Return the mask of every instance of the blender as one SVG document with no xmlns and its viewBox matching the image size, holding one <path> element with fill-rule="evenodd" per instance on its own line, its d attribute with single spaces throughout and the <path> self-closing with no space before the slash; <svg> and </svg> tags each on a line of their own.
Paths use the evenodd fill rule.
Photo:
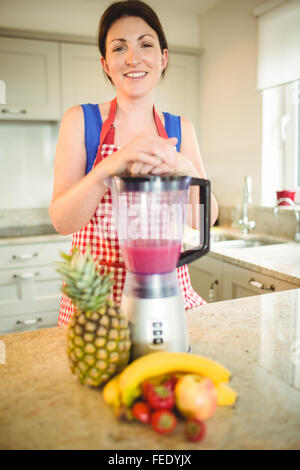
<svg viewBox="0 0 300 470">
<path fill-rule="evenodd" d="M 193 261 L 209 251 L 210 229 L 210 181 L 186 176 L 171 175 L 161 176 L 148 174 L 144 176 L 130 176 L 125 174 L 111 177 L 110 185 L 112 195 L 113 209 L 120 248 L 123 256 L 126 269 L 126 275 L 120 308 L 130 324 L 132 344 L 132 359 L 156 351 L 164 351 L 190 352 L 183 299 L 176 268 Z M 189 188 L 194 185 L 199 186 L 200 247 L 181 252 L 184 229 L 187 211 Z"/>
</svg>

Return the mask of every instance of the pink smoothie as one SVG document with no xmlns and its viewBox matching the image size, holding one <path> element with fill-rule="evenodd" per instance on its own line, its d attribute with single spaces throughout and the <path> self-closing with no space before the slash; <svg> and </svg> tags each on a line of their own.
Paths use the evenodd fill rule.
<svg viewBox="0 0 300 470">
<path fill-rule="evenodd" d="M 125 242 L 121 247 L 126 267 L 129 271 L 142 274 L 146 274 L 165 273 L 173 271 L 176 267 L 180 255 L 181 247 L 181 242 L 176 240 L 172 241 L 168 240 L 138 240 L 132 241 L 128 244 Z"/>
</svg>

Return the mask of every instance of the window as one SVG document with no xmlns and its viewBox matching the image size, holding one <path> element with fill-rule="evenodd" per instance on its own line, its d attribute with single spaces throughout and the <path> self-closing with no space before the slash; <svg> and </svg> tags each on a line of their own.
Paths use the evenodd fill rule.
<svg viewBox="0 0 300 470">
<path fill-rule="evenodd" d="M 263 99 L 263 107 L 262 158 L 262 205 L 274 205 L 276 201 L 276 191 L 285 189 L 296 191 L 295 202 L 300 204 L 300 79 L 290 83 L 268 89 L 262 91 Z"/>
</svg>

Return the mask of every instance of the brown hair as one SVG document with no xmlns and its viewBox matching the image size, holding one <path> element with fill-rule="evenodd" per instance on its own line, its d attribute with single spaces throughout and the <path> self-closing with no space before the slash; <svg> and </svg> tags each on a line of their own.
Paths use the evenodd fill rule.
<svg viewBox="0 0 300 470">
<path fill-rule="evenodd" d="M 151 7 L 142 1 L 138 0 L 124 0 L 112 3 L 104 12 L 99 22 L 98 35 L 98 43 L 99 51 L 104 59 L 106 56 L 106 38 L 109 30 L 113 23 L 120 18 L 126 16 L 131 16 L 140 17 L 157 33 L 160 45 L 161 52 L 168 48 L 167 42 L 163 28 L 157 15 Z M 167 66 L 162 72 L 162 77 L 164 76 Z M 107 75 L 108 79 L 112 82 L 111 78 Z"/>
</svg>

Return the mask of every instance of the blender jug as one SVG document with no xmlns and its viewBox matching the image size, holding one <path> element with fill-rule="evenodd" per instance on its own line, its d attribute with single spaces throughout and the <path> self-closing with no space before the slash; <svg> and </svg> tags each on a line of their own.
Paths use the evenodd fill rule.
<svg viewBox="0 0 300 470">
<path fill-rule="evenodd" d="M 210 216 L 210 182 L 206 180 L 184 176 L 158 176 L 154 175 L 136 176 L 120 175 L 111 178 L 112 201 L 118 239 L 126 268 L 126 278 L 122 296 L 121 309 L 130 323 L 133 346 L 132 353 L 133 358 L 158 350 L 179 351 L 189 351 L 189 344 L 186 326 L 184 305 L 178 279 L 176 268 L 192 261 L 209 252 Z M 199 212 L 201 224 L 201 245 L 194 249 L 181 253 L 182 243 L 188 202 L 189 188 L 192 184 L 199 186 L 200 191 Z"/>
</svg>

